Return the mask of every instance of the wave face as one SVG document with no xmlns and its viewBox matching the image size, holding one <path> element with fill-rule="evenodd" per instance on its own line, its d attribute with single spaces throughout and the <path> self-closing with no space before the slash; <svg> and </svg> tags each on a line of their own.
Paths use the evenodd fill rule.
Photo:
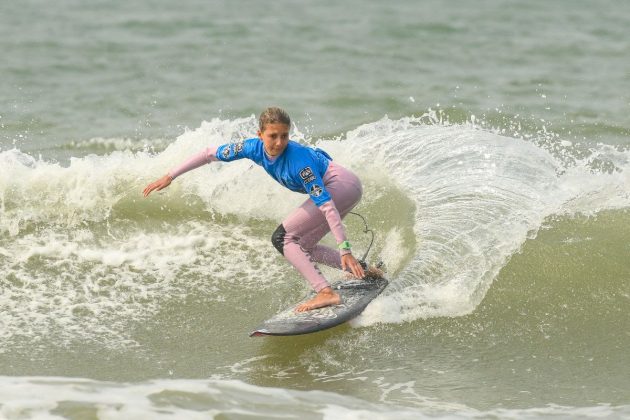
<svg viewBox="0 0 630 420">
<path fill-rule="evenodd" d="M 76 334 L 121 334 L 118 321 L 142 317 L 159 310 L 160 297 L 210 293 L 227 282 L 253 289 L 271 287 L 270 277 L 292 278 L 296 277 L 272 251 L 266 238 L 280 220 L 305 198 L 282 189 L 249 161 L 209 165 L 179 178 L 169 190 L 145 200 L 139 194 L 144 185 L 198 149 L 244 138 L 256 129 L 254 117 L 234 120 L 213 120 L 185 133 L 158 155 L 144 151 L 118 150 L 105 155 L 92 155 L 72 159 L 67 167 L 37 159 L 15 150 L 0 152 L 0 213 L 0 260 L 7 275 L 3 300 L 8 314 L 3 335 L 6 340 L 18 335 L 57 333 L 71 339 Z M 580 160 L 571 159 L 571 147 L 560 149 L 488 132 L 469 125 L 434 124 L 427 117 L 396 120 L 385 119 L 354 129 L 341 138 L 314 142 L 364 179 L 366 194 L 357 210 L 367 215 L 378 236 L 371 258 L 385 261 L 393 284 L 354 324 L 369 325 L 380 322 L 395 323 L 440 316 L 461 316 L 472 312 L 479 304 L 499 272 L 528 239 L 532 238 L 550 216 L 596 213 L 606 209 L 625 209 L 629 205 L 628 152 L 602 146 Z M 364 242 L 358 220 L 346 221 L 356 243 Z M 295 129 L 297 141 L 315 143 Z"/>
<path fill-rule="evenodd" d="M 113 138 L 86 143 L 97 153 L 71 159 L 66 166 L 11 149 L 0 152 L 0 266 L 3 270 L 0 330 L 3 374 L 22 376 L 2 389 L 57 389 L 61 394 L 42 403 L 75 410 L 63 402 L 75 397 L 80 407 L 101 407 L 101 401 L 118 401 L 112 386 L 140 399 L 120 404 L 153 413 L 162 388 L 167 389 L 169 405 L 183 393 L 213 413 L 234 413 L 235 407 L 215 406 L 205 392 L 229 394 L 232 387 L 258 395 L 272 394 L 272 407 L 284 407 L 287 389 L 307 389 L 330 392 L 336 407 L 304 402 L 313 395 L 291 394 L 295 409 L 313 410 L 322 416 L 362 418 L 364 401 L 379 401 L 372 409 L 384 417 L 453 416 L 596 416 L 627 412 L 627 331 L 623 330 L 630 308 L 627 261 L 630 191 L 629 152 L 620 147 L 580 145 L 551 136 L 528 138 L 480 128 L 475 121 L 450 125 L 431 112 L 418 118 L 384 119 L 360 126 L 335 139 L 312 139 L 294 126 L 294 140 L 324 148 L 340 163 L 356 172 L 364 183 L 364 197 L 358 208 L 378 235 L 368 258 L 385 262 L 391 286 L 348 326 L 311 336 L 262 341 L 246 338 L 249 331 L 261 320 L 299 300 L 308 288 L 270 244 L 269 238 L 279 221 L 306 198 L 281 188 L 252 162 L 214 163 L 179 177 L 170 188 L 145 199 L 140 194 L 145 185 L 200 149 L 246 138 L 257 129 L 254 117 L 230 120 L 214 119 L 156 148 Z M 361 220 L 350 215 L 344 222 L 358 254 L 364 254 L 369 240 Z M 84 385 L 97 390 L 98 398 L 90 399 L 78 392 L 74 378 L 83 376 L 115 383 Z M 1 406 L 8 417 L 27 409 L 17 403 Z M 66 377 L 45 385 L 32 374 Z M 164 384 L 127 385 L 156 378 L 171 378 Z M 266 406 L 257 405 L 252 411 L 264 417 Z M 324 267 L 324 273 L 333 280 L 340 274 Z M 152 397 L 138 397 L 148 385 Z M 219 382 L 196 383 L 209 377 Z"/>
</svg>

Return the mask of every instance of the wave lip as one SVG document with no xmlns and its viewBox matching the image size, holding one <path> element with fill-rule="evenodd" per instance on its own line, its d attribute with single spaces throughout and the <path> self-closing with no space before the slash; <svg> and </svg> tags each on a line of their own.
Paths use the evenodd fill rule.
<svg viewBox="0 0 630 420">
<path fill-rule="evenodd" d="M 371 125 L 364 126 L 348 134 L 348 141 L 362 145 L 362 153 L 377 155 L 378 161 L 414 202 L 416 207 L 414 230 L 418 243 L 413 258 L 393 283 L 395 291 L 377 302 L 366 311 L 363 321 L 369 323 L 370 317 L 389 322 L 398 322 L 435 316 L 457 316 L 471 312 L 480 301 L 499 270 L 524 241 L 529 233 L 539 228 L 545 216 L 558 208 L 560 201 L 555 193 L 559 165 L 550 154 L 526 141 L 504 137 L 465 126 L 426 126 L 413 119 L 392 121 L 386 119 Z"/>
<path fill-rule="evenodd" d="M 411 260 L 394 280 L 388 292 L 371 304 L 354 325 L 367 325 L 377 322 L 400 322 L 438 316 L 459 316 L 472 312 L 482 300 L 497 274 L 528 239 L 534 237 L 547 218 L 552 215 L 596 212 L 611 208 L 624 208 L 630 206 L 630 184 L 628 176 L 628 152 L 602 145 L 581 159 L 564 159 L 569 153 L 556 153 L 563 143 L 555 138 L 548 139 L 552 144 L 507 137 L 478 129 L 471 125 L 427 125 L 423 118 L 405 118 L 394 121 L 386 119 L 362 126 L 348 133 L 344 146 L 356 151 L 358 160 L 390 177 L 415 204 L 413 231 L 417 241 Z"/>
</svg>

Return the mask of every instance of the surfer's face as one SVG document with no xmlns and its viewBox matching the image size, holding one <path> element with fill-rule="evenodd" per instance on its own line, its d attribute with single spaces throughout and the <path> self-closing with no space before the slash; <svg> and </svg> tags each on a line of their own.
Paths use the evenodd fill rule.
<svg viewBox="0 0 630 420">
<path fill-rule="evenodd" d="M 288 125 L 280 123 L 272 123 L 266 125 L 263 130 L 259 130 L 257 134 L 264 144 L 264 149 L 269 156 L 279 156 L 287 147 L 289 139 L 289 131 L 290 129 Z"/>
</svg>

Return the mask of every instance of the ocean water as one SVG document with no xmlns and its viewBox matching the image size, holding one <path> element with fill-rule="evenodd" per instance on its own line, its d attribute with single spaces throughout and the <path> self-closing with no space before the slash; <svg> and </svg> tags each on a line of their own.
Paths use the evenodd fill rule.
<svg viewBox="0 0 630 420">
<path fill-rule="evenodd" d="M 299 418 L 312 419 L 628 418 L 630 414 L 630 3 L 619 1 L 370 1 L 299 3 L 284 1 L 92 2 L 31 0 L 0 3 L 0 418 L 138 418 Z M 365 193 L 358 208 L 377 235 L 369 259 L 385 262 L 390 285 L 355 321 L 332 330 L 293 338 L 249 338 L 247 334 L 263 320 L 300 299 L 309 289 L 271 245 L 269 237 L 279 222 L 306 197 L 282 189 L 251 162 L 215 163 L 185 174 L 165 190 L 142 199 L 143 186 L 202 148 L 254 136 L 257 114 L 268 105 L 281 105 L 293 115 L 292 139 L 323 148 L 362 178 Z M 359 254 L 369 242 L 360 219 L 350 216 L 344 222 Z M 340 273 L 323 268 L 331 280 Z"/>
</svg>

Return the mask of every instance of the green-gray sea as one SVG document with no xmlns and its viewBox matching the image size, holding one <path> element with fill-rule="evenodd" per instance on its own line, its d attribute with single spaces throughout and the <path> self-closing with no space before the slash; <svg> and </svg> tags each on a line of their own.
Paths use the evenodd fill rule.
<svg viewBox="0 0 630 420">
<path fill-rule="evenodd" d="M 25 0 L 0 2 L 0 418 L 137 419 L 215 419 L 628 418 L 630 412 L 630 2 L 618 0 L 341 1 L 132 1 Z M 322 148 L 362 178 L 365 196 L 357 208 L 377 235 L 369 259 L 384 262 L 391 285 L 352 323 L 302 337 L 248 338 L 254 326 L 307 294 L 308 286 L 273 247 L 269 239 L 279 222 L 306 198 L 281 187 L 251 162 L 214 163 L 179 177 L 170 188 L 143 199 L 144 186 L 202 148 L 256 136 L 256 114 L 269 105 L 283 106 L 292 116 L 292 139 Z M 359 255 L 370 243 L 360 219 L 349 215 L 344 224 Z M 323 267 L 331 281 L 341 274 Z"/>
</svg>

